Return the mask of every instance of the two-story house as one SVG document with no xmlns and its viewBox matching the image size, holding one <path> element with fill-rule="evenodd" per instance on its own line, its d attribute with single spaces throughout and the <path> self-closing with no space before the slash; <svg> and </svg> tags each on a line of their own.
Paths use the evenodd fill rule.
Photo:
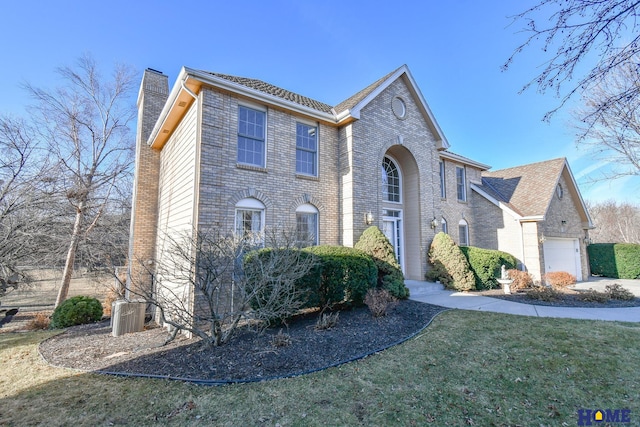
<svg viewBox="0 0 640 427">
<path fill-rule="evenodd" d="M 261 233 L 267 226 L 288 226 L 319 244 L 354 246 L 363 230 L 372 224 L 380 227 L 390 240 L 407 279 L 422 280 L 428 268 L 427 253 L 435 233 L 444 230 L 460 244 L 505 250 L 517 257 L 522 265 L 536 276 L 559 266 L 582 278 L 588 274 L 585 245 L 586 234 L 592 223 L 568 165 L 564 159 L 493 172 L 485 165 L 449 151 L 450 146 L 407 66 L 402 66 L 339 104 L 331 106 L 258 80 L 183 68 L 170 92 L 166 74 L 146 69 L 138 98 L 139 116 L 130 251 L 130 260 L 142 260 L 149 265 L 162 263 L 169 236 L 214 228 L 225 231 Z"/>
</svg>

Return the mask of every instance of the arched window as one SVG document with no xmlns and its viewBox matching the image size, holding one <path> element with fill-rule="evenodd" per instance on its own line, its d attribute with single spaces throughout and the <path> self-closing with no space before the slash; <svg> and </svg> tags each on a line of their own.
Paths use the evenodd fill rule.
<svg viewBox="0 0 640 427">
<path fill-rule="evenodd" d="M 383 201 L 401 203 L 401 180 L 399 171 L 394 161 L 390 158 L 385 156 L 383 160 L 381 169 L 382 175 L 382 189 Z"/>
<path fill-rule="evenodd" d="M 262 244 L 263 240 L 263 235 L 265 220 L 265 214 L 264 216 L 265 206 L 260 201 L 254 198 L 245 198 L 236 203 L 235 208 L 235 229 L 236 235 L 244 237 L 247 236 L 255 240 L 257 244 Z"/>
<path fill-rule="evenodd" d="M 301 246 L 318 245 L 318 236 L 319 232 L 318 227 L 318 211 L 316 207 L 311 204 L 307 203 L 299 206 L 296 210 L 296 239 Z"/>
<path fill-rule="evenodd" d="M 442 216 L 441 222 L 442 228 L 442 232 L 445 232 L 443 233 L 448 234 L 448 225 L 446 219 L 443 217 Z"/>
<path fill-rule="evenodd" d="M 469 246 L 469 231 L 468 224 L 463 218 L 459 223 L 459 246 Z"/>
</svg>

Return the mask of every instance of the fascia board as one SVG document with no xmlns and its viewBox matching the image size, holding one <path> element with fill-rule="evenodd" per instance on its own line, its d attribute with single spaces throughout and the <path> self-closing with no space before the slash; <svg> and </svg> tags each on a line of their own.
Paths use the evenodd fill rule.
<svg viewBox="0 0 640 427">
<path fill-rule="evenodd" d="M 440 151 L 439 156 L 444 158 L 475 167 L 483 170 L 487 170 L 491 169 L 491 166 L 474 161 L 473 160 L 461 157 L 453 153 L 449 152 Z"/>
</svg>

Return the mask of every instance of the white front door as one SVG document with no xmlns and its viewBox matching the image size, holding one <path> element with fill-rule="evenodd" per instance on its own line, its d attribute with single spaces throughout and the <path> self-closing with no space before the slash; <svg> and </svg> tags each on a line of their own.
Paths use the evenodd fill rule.
<svg viewBox="0 0 640 427">
<path fill-rule="evenodd" d="M 390 242 L 394 249 L 396 257 L 404 274 L 404 267 L 402 245 L 403 245 L 402 234 L 402 228 L 401 211 L 393 211 L 392 214 L 398 216 L 383 216 L 383 232 Z"/>
</svg>

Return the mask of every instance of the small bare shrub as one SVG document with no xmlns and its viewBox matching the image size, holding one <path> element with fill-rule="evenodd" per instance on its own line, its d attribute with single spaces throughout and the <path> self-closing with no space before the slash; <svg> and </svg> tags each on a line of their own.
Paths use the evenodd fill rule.
<svg viewBox="0 0 640 427">
<path fill-rule="evenodd" d="M 271 345 L 274 347 L 278 348 L 283 347 L 288 347 L 292 342 L 290 335 L 288 333 L 284 333 L 282 329 L 280 329 L 278 333 L 279 334 L 274 335 L 271 341 Z"/>
<path fill-rule="evenodd" d="M 337 325 L 339 318 L 339 311 L 334 313 L 323 313 L 318 319 L 315 326 L 315 330 L 327 330 Z"/>
<path fill-rule="evenodd" d="M 604 292 L 599 292 L 591 288 L 588 290 L 580 293 L 578 297 L 581 301 L 589 302 L 606 303 L 609 299 L 609 294 Z"/>
<path fill-rule="evenodd" d="M 543 281 L 549 285 L 553 287 L 565 287 L 576 283 L 576 277 L 567 272 L 560 271 L 558 272 L 552 272 L 546 273 L 543 277 Z"/>
<path fill-rule="evenodd" d="M 374 317 L 378 318 L 386 315 L 388 310 L 395 306 L 398 302 L 396 298 L 389 293 L 386 289 L 370 289 L 365 296 L 364 302 L 367 306 Z"/>
<path fill-rule="evenodd" d="M 616 283 L 617 284 L 609 285 L 605 286 L 605 291 L 611 299 L 618 300 L 625 300 L 627 301 L 635 299 L 635 295 L 627 289 L 622 287 L 621 285 Z"/>
<path fill-rule="evenodd" d="M 555 301 L 559 299 L 561 295 L 558 291 L 550 287 L 541 287 L 535 288 L 527 292 L 527 298 L 543 301 Z"/>
<path fill-rule="evenodd" d="M 48 314 L 41 312 L 35 313 L 35 317 L 28 322 L 25 327 L 28 330 L 44 330 L 49 328 L 50 322 L 50 317 Z"/>
<path fill-rule="evenodd" d="M 125 296 L 112 287 L 110 287 L 105 298 L 103 306 L 103 312 L 104 316 L 110 317 L 112 313 L 111 314 L 112 308 L 112 304 L 116 301 L 124 297 Z"/>
<path fill-rule="evenodd" d="M 527 289 L 533 287 L 533 278 L 529 272 L 522 271 L 515 269 L 509 269 L 507 272 L 509 278 L 513 280 L 513 281 L 510 287 L 512 291 L 517 291 L 523 289 Z"/>
</svg>

